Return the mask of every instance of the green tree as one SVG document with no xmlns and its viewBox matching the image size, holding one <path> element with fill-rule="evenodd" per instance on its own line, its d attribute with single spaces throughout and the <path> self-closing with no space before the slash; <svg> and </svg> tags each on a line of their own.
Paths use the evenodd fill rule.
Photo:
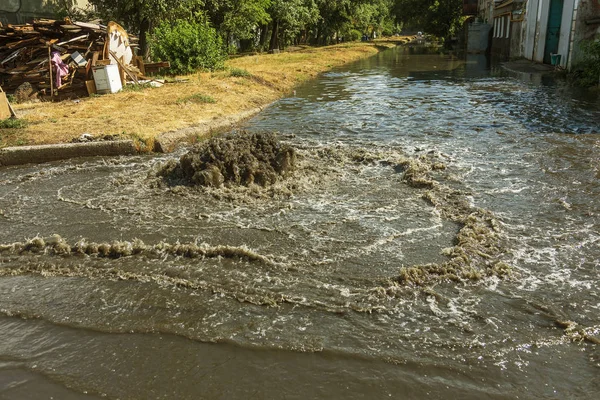
<svg viewBox="0 0 600 400">
<path fill-rule="evenodd" d="M 352 11 L 351 13 L 352 7 L 355 3 L 351 0 L 318 0 L 318 4 L 320 15 L 320 19 L 315 29 L 315 42 L 318 44 L 326 44 L 331 42 L 336 34 L 344 30 L 346 24 L 351 23 Z"/>
<path fill-rule="evenodd" d="M 355 39 L 357 32 L 372 32 L 393 31 L 393 16 L 409 17 L 400 12 L 403 4 L 416 3 L 425 3 L 432 7 L 439 3 L 432 0 L 90 0 L 104 20 L 114 20 L 122 24 L 131 32 L 140 36 L 140 47 L 143 54 L 147 54 L 147 35 L 162 21 L 186 20 L 190 22 L 205 17 L 228 44 L 238 41 L 252 45 L 259 42 L 262 48 L 268 47 L 274 49 L 293 43 L 298 43 L 310 40 L 313 44 L 326 44 L 342 36 Z M 446 0 L 454 2 L 458 0 Z"/>
<path fill-rule="evenodd" d="M 95 7 L 101 18 L 105 21 L 113 20 L 121 24 L 129 31 L 139 36 L 140 53 L 145 56 L 148 54 L 148 35 L 151 29 L 162 21 L 185 15 L 189 17 L 193 17 L 198 13 L 202 11 L 204 6 L 204 0 L 89 0 L 89 3 Z"/>
<path fill-rule="evenodd" d="M 221 28 L 229 34 L 226 36 L 233 36 L 239 39 L 247 39 L 251 38 L 255 35 L 257 27 L 266 24 L 272 19 L 267 10 L 271 3 L 271 0 L 231 0 L 232 6 L 224 15 L 224 21 Z"/>
<path fill-rule="evenodd" d="M 463 2 L 460 0 L 396 0 L 393 9 L 393 13 L 399 21 L 418 28 L 429 33 L 445 39 L 447 39 L 459 29 L 462 23 L 462 8 Z"/>
<path fill-rule="evenodd" d="M 271 4 L 271 0 L 207 0 L 204 9 L 211 22 L 228 42 L 234 39 L 253 39 L 259 26 L 266 24 L 271 20 L 268 10 Z"/>
<path fill-rule="evenodd" d="M 376 32 L 381 33 L 386 25 L 387 25 L 392 21 L 391 16 L 391 10 L 394 3 L 392 0 L 372 0 L 365 2 L 360 2 L 356 3 L 352 12 L 353 16 L 354 27 L 362 32 L 371 34 Z"/>
<path fill-rule="evenodd" d="M 270 48 L 272 50 L 280 47 L 280 41 L 299 35 L 302 31 L 306 32 L 309 26 L 313 25 L 318 21 L 319 15 L 319 11 L 314 0 L 272 0 L 271 8 L 269 10 L 272 20 Z"/>
</svg>

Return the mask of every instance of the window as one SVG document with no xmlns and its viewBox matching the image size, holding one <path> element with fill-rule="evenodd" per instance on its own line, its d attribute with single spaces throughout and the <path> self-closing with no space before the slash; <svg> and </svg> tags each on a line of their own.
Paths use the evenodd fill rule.
<svg viewBox="0 0 600 400">
<path fill-rule="evenodd" d="M 510 29 L 511 23 L 510 18 L 510 14 L 504 15 L 494 18 L 494 23 L 493 27 L 494 31 L 493 38 L 510 38 Z"/>
</svg>

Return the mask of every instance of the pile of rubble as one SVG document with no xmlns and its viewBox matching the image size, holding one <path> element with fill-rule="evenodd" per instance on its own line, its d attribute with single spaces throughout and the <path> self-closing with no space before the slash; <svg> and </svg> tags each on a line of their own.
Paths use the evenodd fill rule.
<svg viewBox="0 0 600 400">
<path fill-rule="evenodd" d="M 112 65 L 111 69 L 120 81 L 120 87 L 129 81 L 137 83 L 141 80 L 152 80 L 145 75 L 150 74 L 160 68 L 168 67 L 168 63 L 145 64 L 141 57 L 135 56 L 138 39 L 130 35 L 118 24 L 111 22 L 107 25 L 85 22 L 74 22 L 68 19 L 60 21 L 55 20 L 39 19 L 31 24 L 0 26 L 0 85 L 7 93 L 14 93 L 19 100 L 25 100 L 29 97 L 38 95 L 65 97 L 116 91 L 109 81 L 115 77 L 108 74 L 96 74 L 97 70 Z"/>
</svg>

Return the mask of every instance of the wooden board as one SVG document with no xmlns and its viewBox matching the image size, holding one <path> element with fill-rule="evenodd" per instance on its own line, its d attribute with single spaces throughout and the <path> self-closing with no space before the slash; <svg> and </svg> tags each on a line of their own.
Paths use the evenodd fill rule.
<svg viewBox="0 0 600 400">
<path fill-rule="evenodd" d="M 97 93 L 96 85 L 94 80 L 89 80 L 85 82 L 86 84 L 87 91 L 89 96 L 93 96 L 92 95 Z"/>
<path fill-rule="evenodd" d="M 8 101 L 5 93 L 4 92 L 0 92 L 0 120 L 9 119 L 12 115 L 10 110 Z"/>
</svg>

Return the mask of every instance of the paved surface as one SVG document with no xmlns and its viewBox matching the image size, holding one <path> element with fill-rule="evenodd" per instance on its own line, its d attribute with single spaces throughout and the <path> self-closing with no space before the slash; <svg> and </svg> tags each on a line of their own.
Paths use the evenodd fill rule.
<svg viewBox="0 0 600 400">
<path fill-rule="evenodd" d="M 514 60 L 516 61 L 511 61 L 501 64 L 504 68 L 510 71 L 525 73 L 540 73 L 544 74 L 548 73 L 552 73 L 555 71 L 555 67 L 550 65 L 544 64 L 539 63 L 528 60 Z"/>
</svg>

